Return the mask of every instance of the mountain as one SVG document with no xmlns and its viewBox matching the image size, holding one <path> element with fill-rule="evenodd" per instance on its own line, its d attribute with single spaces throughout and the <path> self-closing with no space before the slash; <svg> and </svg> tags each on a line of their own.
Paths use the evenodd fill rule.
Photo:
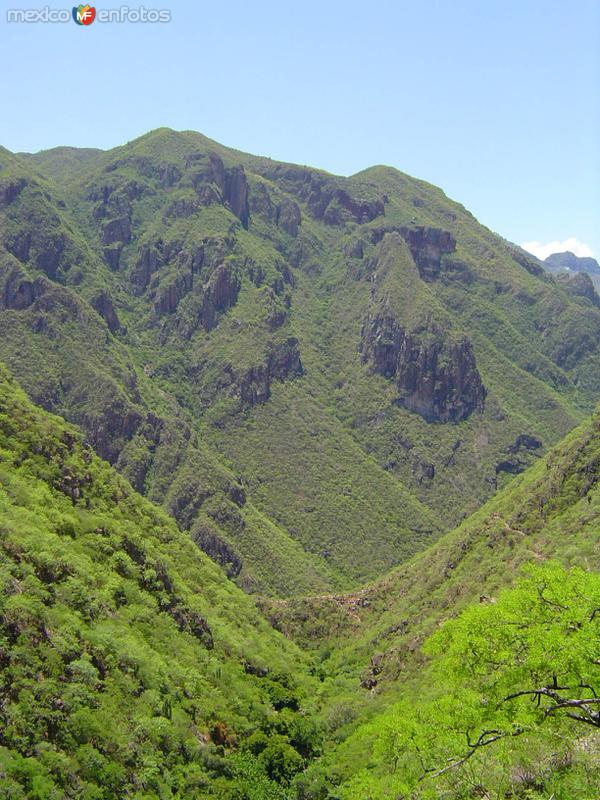
<svg viewBox="0 0 600 800">
<path fill-rule="evenodd" d="M 310 660 L 268 625 L 245 594 L 179 530 L 167 514 L 136 493 L 128 482 L 97 457 L 78 430 L 31 404 L 5 369 L 0 367 L 0 505 L 2 512 L 0 555 L 0 796 L 9 798 L 171 798 L 242 797 L 249 786 L 262 797 L 281 797 L 285 786 L 318 746 L 317 734 L 305 720 L 317 682 L 310 674 Z"/>
<path fill-rule="evenodd" d="M 160 129 L 108 152 L 60 148 L 33 155 L 0 152 L 0 355 L 34 401 L 81 427 L 93 448 L 149 499 L 162 505 L 191 536 L 245 591 L 283 597 L 343 592 L 380 577 L 433 542 L 521 472 L 591 412 L 600 388 L 600 311 L 589 298 L 567 290 L 532 257 L 480 225 L 471 214 L 434 187 L 383 165 L 346 177 L 241 153 L 194 133 Z"/>
<path fill-rule="evenodd" d="M 395 768 L 418 732 L 411 721 L 407 739 L 406 720 L 411 713 L 427 725 L 439 691 L 452 701 L 445 688 L 446 672 L 436 672 L 436 661 L 444 667 L 444 653 L 432 651 L 427 641 L 448 619 L 514 608 L 513 595 L 502 591 L 517 581 L 528 563 L 552 560 L 587 570 L 598 562 L 600 522 L 600 411 L 453 531 L 378 581 L 350 593 L 261 601 L 262 610 L 182 533 L 167 514 L 142 496 L 106 462 L 99 459 L 78 429 L 32 404 L 4 368 L 0 368 L 0 503 L 3 511 L 0 544 L 0 769 L 2 795 L 13 798 L 214 798 L 246 800 L 322 800 L 396 797 L 409 776 Z M 410 797 L 465 797 L 593 798 L 598 784 L 598 738 L 593 730 L 583 731 L 566 715 L 557 722 L 542 724 L 510 748 L 495 748 L 444 775 L 445 755 L 434 751 L 441 719 L 427 733 L 416 763 L 438 765 L 438 774 L 415 779 Z M 545 584 L 533 584 L 548 628 L 549 613 L 562 612 L 570 577 L 555 569 L 538 574 L 562 582 L 556 603 Z M 567 609 L 566 627 L 551 631 L 552 649 L 546 643 L 541 662 L 552 670 L 567 651 L 577 609 Z M 596 671 L 600 632 L 584 633 L 584 653 Z M 472 691 L 467 697 L 476 709 L 487 707 Z M 263 612 L 287 637 L 269 626 Z"/>
<path fill-rule="evenodd" d="M 445 621 L 476 607 L 493 607 L 506 588 L 512 586 L 530 565 L 554 562 L 589 572 L 596 569 L 600 552 L 600 409 L 594 416 L 453 531 L 384 578 L 352 593 L 287 600 L 264 600 L 263 607 L 273 624 L 304 647 L 318 654 L 332 683 L 326 688 L 337 747 L 308 770 L 307 786 L 327 785 L 334 796 L 346 798 L 390 798 L 398 795 L 390 786 L 395 769 L 389 747 L 391 730 L 401 730 L 400 720 L 406 705 L 422 715 L 441 678 L 430 670 L 436 666 L 426 648 L 429 638 Z M 568 723 L 560 728 L 560 743 L 531 737 L 511 757 L 485 750 L 478 767 L 472 762 L 465 776 L 467 789 L 459 790 L 459 779 L 450 776 L 450 784 L 425 782 L 409 797 L 537 797 L 593 798 L 597 789 L 600 739 L 586 724 L 581 731 Z M 597 671 L 600 631 L 587 640 L 593 670 Z M 569 635 L 569 626 L 556 634 L 555 647 L 562 647 Z M 473 776 L 480 768 L 482 785 L 473 789 Z M 489 768 L 502 773 L 499 790 L 498 775 L 489 775 Z M 553 655 L 545 650 L 543 657 L 548 665 Z M 428 735 L 430 745 L 434 738 L 433 729 Z"/>
<path fill-rule="evenodd" d="M 580 257 L 569 251 L 561 253 L 553 253 L 544 260 L 545 267 L 552 272 L 558 272 L 564 270 L 569 270 L 575 272 L 585 272 L 591 275 L 600 275 L 600 265 L 597 260 L 591 257 Z"/>
<path fill-rule="evenodd" d="M 565 271 L 557 274 L 557 280 L 565 289 L 570 294 L 577 297 L 583 297 L 590 301 L 591 304 L 596 307 L 600 307 L 600 298 L 590 275 L 586 272 L 575 272 Z"/>
</svg>

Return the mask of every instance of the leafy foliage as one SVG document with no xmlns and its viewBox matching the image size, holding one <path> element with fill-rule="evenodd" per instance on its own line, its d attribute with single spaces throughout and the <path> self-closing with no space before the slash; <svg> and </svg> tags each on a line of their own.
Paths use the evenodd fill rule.
<svg viewBox="0 0 600 800">
<path fill-rule="evenodd" d="M 592 780 L 600 778 L 599 756 L 600 702 L 597 691 L 600 674 L 600 575 L 576 569 L 568 572 L 556 564 L 533 568 L 513 589 L 503 592 L 496 602 L 468 607 L 457 619 L 448 622 L 428 642 L 425 649 L 433 661 L 421 683 L 423 694 L 418 702 L 408 698 L 381 717 L 374 727 L 374 751 L 391 775 L 370 785 L 378 787 L 371 796 L 439 797 L 444 796 L 510 796 L 510 792 L 527 792 L 526 797 L 568 797 L 579 784 L 577 797 L 591 797 Z M 371 778 L 365 772 L 354 779 L 345 797 L 363 797 Z"/>
<path fill-rule="evenodd" d="M 231 583 L 161 511 L 136 494 L 126 482 L 82 444 L 80 434 L 56 418 L 32 407 L 3 368 L 0 374 L 0 667 L 0 796 L 15 798 L 207 797 L 282 797 L 282 788 L 304 764 L 319 731 L 302 736 L 302 715 L 312 683 L 305 657 L 262 621 L 251 600 Z M 267 755 L 251 768 L 243 755 L 245 738 L 256 730 L 270 736 Z"/>
</svg>

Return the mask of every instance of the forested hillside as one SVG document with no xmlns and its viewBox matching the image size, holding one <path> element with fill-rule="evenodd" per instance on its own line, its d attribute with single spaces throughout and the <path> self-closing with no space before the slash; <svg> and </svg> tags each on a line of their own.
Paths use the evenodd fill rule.
<svg viewBox="0 0 600 800">
<path fill-rule="evenodd" d="M 306 656 L 269 626 L 250 601 L 165 513 L 141 497 L 107 463 L 100 461 L 74 428 L 33 407 L 3 367 L 0 373 L 0 796 L 4 798 L 234 797 L 253 786 L 254 797 L 276 797 L 318 746 L 318 734 L 306 717 L 315 687 Z"/>
<path fill-rule="evenodd" d="M 245 590 L 283 596 L 349 588 L 381 575 L 450 529 L 588 414 L 598 394 L 600 311 L 588 297 L 574 294 L 547 275 L 539 261 L 480 226 L 472 215 L 436 188 L 386 167 L 375 167 L 348 178 L 239 153 L 195 133 L 160 129 L 109 152 L 60 148 L 32 156 L 1 153 L 2 300 L 0 354 L 34 400 L 82 427 L 96 451 L 119 469 L 138 490 L 162 505 Z"/>
<path fill-rule="evenodd" d="M 597 570 L 600 536 L 600 300 L 587 276 L 549 275 L 540 261 L 487 229 L 439 189 L 383 165 L 346 177 L 237 152 L 195 133 L 159 129 L 113 150 L 58 148 L 33 155 L 0 149 L 0 362 L 0 662 L 0 797 L 12 800 L 172 800 L 213 797 L 223 800 L 598 800 L 600 780 L 600 588 Z"/>
</svg>

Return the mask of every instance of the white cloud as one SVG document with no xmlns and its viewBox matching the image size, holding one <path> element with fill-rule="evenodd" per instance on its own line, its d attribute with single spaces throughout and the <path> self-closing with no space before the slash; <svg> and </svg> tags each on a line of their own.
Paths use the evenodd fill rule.
<svg viewBox="0 0 600 800">
<path fill-rule="evenodd" d="M 521 244 L 522 248 L 531 253 L 541 260 L 545 260 L 551 254 L 569 251 L 580 257 L 594 257 L 594 254 L 590 246 L 580 241 L 575 237 L 571 237 L 561 242 L 557 240 L 544 244 L 538 241 L 525 242 Z"/>
</svg>

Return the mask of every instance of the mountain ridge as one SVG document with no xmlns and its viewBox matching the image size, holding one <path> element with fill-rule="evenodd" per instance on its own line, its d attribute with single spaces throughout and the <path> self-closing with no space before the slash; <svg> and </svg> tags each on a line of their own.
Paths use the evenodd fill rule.
<svg viewBox="0 0 600 800">
<path fill-rule="evenodd" d="M 382 574 L 455 524 L 584 417 L 597 393 L 599 315 L 586 298 L 568 294 L 528 255 L 481 227 L 470 213 L 434 187 L 387 167 L 370 167 L 349 178 L 236 152 L 198 134 L 159 129 L 120 147 L 79 160 L 61 149 L 26 157 L 4 156 L 2 177 L 15 197 L 3 203 L 3 287 L 6 324 L 0 354 L 36 400 L 84 427 L 94 444 L 142 491 L 165 505 L 178 520 L 247 590 L 283 595 L 349 587 Z M 470 386 L 471 401 L 460 407 L 462 385 Z"/>
</svg>

